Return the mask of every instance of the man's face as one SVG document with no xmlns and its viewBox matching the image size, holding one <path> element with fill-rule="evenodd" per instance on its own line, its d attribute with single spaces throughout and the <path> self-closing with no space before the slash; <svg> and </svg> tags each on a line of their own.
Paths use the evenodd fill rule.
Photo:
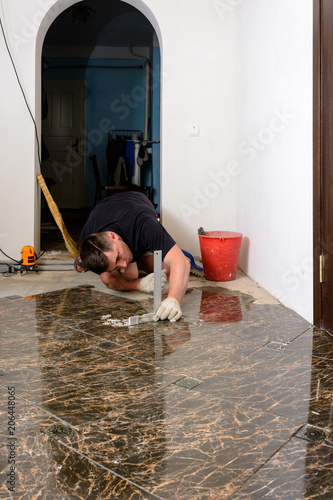
<svg viewBox="0 0 333 500">
<path fill-rule="evenodd" d="M 122 268 L 126 269 L 133 259 L 133 255 L 129 248 L 126 244 L 122 239 L 113 239 L 113 246 L 112 250 L 103 253 L 107 256 L 108 262 L 108 267 L 106 272 L 111 272 Z"/>
</svg>

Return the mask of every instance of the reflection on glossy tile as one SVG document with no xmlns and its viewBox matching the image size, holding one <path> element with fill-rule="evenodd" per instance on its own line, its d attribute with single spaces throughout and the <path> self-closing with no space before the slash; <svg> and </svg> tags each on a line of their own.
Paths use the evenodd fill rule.
<svg viewBox="0 0 333 500">
<path fill-rule="evenodd" d="M 325 446 L 317 445 L 295 438 L 288 442 L 263 468 L 258 471 L 244 487 L 236 494 L 231 498 L 239 500 L 242 499 L 246 500 L 250 499 L 257 500 L 264 498 L 285 499 L 295 500 L 301 498 L 308 499 L 318 498 L 325 499 L 333 498 L 332 470 L 333 464 L 333 449 Z"/>
<path fill-rule="evenodd" d="M 153 311 L 153 298 L 138 302 L 107 293 L 84 286 L 22 298 L 0 298 L 0 413 L 1 477 L 0 498 L 6 498 L 7 448 L 7 387 L 15 386 L 19 451 L 16 465 L 20 473 L 19 498 L 24 496 L 51 498 L 191 499 L 258 498 L 312 498 L 316 489 L 320 498 L 329 498 L 333 490 L 328 479 L 332 473 L 333 427 L 332 421 L 333 367 L 333 338 L 312 327 L 295 313 L 279 305 L 260 305 L 244 294 L 220 293 L 211 288 L 188 290 L 182 303 L 183 317 L 178 323 L 160 322 L 127 327 L 128 317 Z M 329 434 L 322 444 L 316 445 L 295 437 L 299 428 L 312 425 L 322 427 Z M 73 430 L 66 438 L 54 433 L 61 426 Z M 303 479 L 306 488 L 299 488 Z"/>
<path fill-rule="evenodd" d="M 59 422 L 51 416 L 20 398 L 16 397 L 15 402 L 15 436 L 8 436 L 7 414 L 0 412 L 0 498 L 36 498 L 65 500 L 70 499 L 108 499 L 117 497 L 122 498 L 151 499 L 156 498 L 147 492 L 131 484 L 124 479 L 104 469 L 81 455 L 77 455 L 74 451 L 49 438 L 43 431 Z M 0 387 L 0 406 L 2 410 L 7 404 L 7 391 Z M 10 493 L 8 488 L 15 488 Z"/>
<path fill-rule="evenodd" d="M 238 296 L 221 294 L 204 290 L 190 289 L 183 299 L 182 306 L 183 314 L 188 317 L 197 318 L 206 323 L 220 324 L 231 324 L 242 320 L 242 305 L 248 304 L 253 300 L 250 298 L 243 298 Z"/>
<path fill-rule="evenodd" d="M 310 325 L 293 313 L 288 316 L 289 324 L 287 321 L 283 322 L 276 310 L 280 306 L 273 306 L 274 315 L 278 318 L 263 318 L 265 309 L 262 305 L 260 309 L 254 304 L 247 303 L 241 307 L 243 316 L 247 321 L 237 322 L 214 322 L 218 317 L 215 312 L 212 317 L 204 316 L 204 322 L 194 326 L 185 319 L 174 326 L 167 324 L 146 324 L 133 328 L 131 338 L 120 342 L 121 346 L 116 351 L 147 362 L 152 362 L 169 369 L 199 378 L 216 376 L 243 358 L 245 358 L 272 340 L 283 338 L 287 343 L 302 333 Z M 311 344 L 305 347 L 311 357 Z M 283 331 L 279 332 L 279 324 L 282 324 Z M 160 344 L 160 349 L 156 350 L 156 344 Z M 253 320 L 251 324 L 249 319 L 251 316 Z M 195 315 L 192 309 L 192 317 Z"/>
<path fill-rule="evenodd" d="M 44 409 L 74 425 L 91 419 L 98 418 L 116 409 L 120 409 L 130 403 L 135 399 L 139 399 L 150 393 L 176 381 L 181 377 L 176 374 L 164 372 L 158 367 L 135 360 L 98 348 L 89 348 L 68 353 L 60 353 L 44 360 L 38 366 L 27 369 L 13 369 L 3 376 L 0 382 L 14 385 L 21 396 L 37 404 L 41 405 Z"/>
<path fill-rule="evenodd" d="M 269 349 L 264 346 L 233 365 L 219 375 L 209 378 L 197 388 L 201 392 L 207 392 L 236 403 L 261 410 L 269 411 L 279 415 L 283 415 L 295 418 L 301 424 L 308 413 L 310 394 L 311 370 L 311 348 L 312 330 L 308 331 L 302 335 L 306 349 L 293 351 L 292 344 L 283 351 Z"/>
<path fill-rule="evenodd" d="M 174 386 L 159 391 L 139 402 L 130 405 L 122 412 L 113 412 L 106 418 L 95 424 L 81 426 L 78 434 L 69 440 L 74 448 L 86 454 L 88 451 L 93 460 L 147 488 L 163 498 L 191 499 L 200 494 L 199 498 L 221 495 L 221 498 L 243 481 L 277 449 L 283 444 L 293 430 L 288 422 L 279 417 L 235 406 L 206 395 L 202 395 Z M 242 478 L 237 472 L 242 469 Z"/>
<path fill-rule="evenodd" d="M 24 325 L 31 320 L 35 320 L 37 314 L 41 319 L 49 318 L 54 319 L 54 316 L 48 313 L 41 310 L 36 309 L 36 304 L 34 300 L 25 300 L 24 298 L 15 300 L 11 300 L 4 298 L 0 298 L 0 324 L 3 325 L 7 324 L 16 325 Z M 5 339 L 1 338 L 1 342 L 3 343 Z"/>
<path fill-rule="evenodd" d="M 9 369 L 17 369 L 19 363 L 20 369 L 32 368 L 41 366 L 61 364 L 69 360 L 74 352 L 88 348 L 101 342 L 101 339 L 85 334 L 80 331 L 54 321 L 39 318 L 35 321 L 31 320 L 23 324 L 13 325 L 12 323 L 3 325 L 0 356 L 0 367 L 5 366 Z M 114 343 L 114 348 L 118 345 Z"/>
</svg>

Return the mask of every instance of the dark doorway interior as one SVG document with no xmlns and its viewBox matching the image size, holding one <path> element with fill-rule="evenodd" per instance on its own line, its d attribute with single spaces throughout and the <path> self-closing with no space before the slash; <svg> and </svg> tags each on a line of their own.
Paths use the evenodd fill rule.
<svg viewBox="0 0 333 500">
<path fill-rule="evenodd" d="M 67 251 L 65 243 L 61 233 L 55 222 L 53 217 L 47 207 L 42 208 L 41 241 L 41 250 L 44 251 L 51 252 L 49 251 L 63 252 Z M 90 209 L 86 208 L 79 209 L 81 210 L 69 209 L 62 210 L 61 213 L 67 229 L 70 235 L 78 246 L 80 242 L 80 233 L 90 213 Z"/>
<path fill-rule="evenodd" d="M 159 95 L 160 55 L 154 27 L 139 10 L 120 0 L 84 0 L 68 8 L 57 17 L 46 34 L 43 47 L 43 81 L 44 97 L 49 98 L 49 114 L 43 114 L 42 129 L 46 144 L 52 151 L 53 156 L 42 163 L 42 172 L 47 181 L 51 194 L 58 206 L 68 230 L 75 241 L 95 201 L 96 183 L 91 160 L 92 155 L 97 155 L 102 184 L 110 184 L 106 150 L 110 140 L 110 130 L 144 130 L 147 123 L 149 127 L 149 140 L 159 142 Z M 160 174 L 159 144 L 152 144 L 150 162 L 145 163 L 140 171 L 139 185 L 148 186 L 154 202 L 159 204 L 160 188 L 159 182 Z M 54 249 L 64 247 L 59 231 L 43 199 L 41 215 L 41 240 L 43 249 Z M 74 128 L 72 116 L 78 117 L 77 93 L 68 88 L 80 84 L 87 86 L 79 100 L 82 104 L 83 119 Z M 145 92 L 146 60 L 150 63 L 150 94 L 147 100 Z M 57 121 L 53 110 L 61 110 Z M 145 104 L 149 100 L 149 112 L 147 117 Z M 61 128 L 65 122 L 67 128 Z"/>
</svg>

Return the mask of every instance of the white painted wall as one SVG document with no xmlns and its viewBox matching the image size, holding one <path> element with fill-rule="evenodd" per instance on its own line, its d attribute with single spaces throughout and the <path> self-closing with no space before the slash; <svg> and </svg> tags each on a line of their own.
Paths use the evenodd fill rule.
<svg viewBox="0 0 333 500">
<path fill-rule="evenodd" d="M 238 194 L 237 229 L 243 233 L 246 239 L 240 262 L 242 268 L 252 277 L 282 302 L 310 321 L 313 319 L 313 307 L 312 192 L 312 27 L 313 20 L 312 0 L 253 0 L 242 2 L 235 13 L 237 17 L 237 31 L 239 38 L 239 74 L 237 112 L 237 134 L 238 156 L 241 172 L 239 179 Z"/>
<path fill-rule="evenodd" d="M 154 0 L 146 0 L 159 22 L 162 35 L 162 211 L 163 222 L 182 247 L 197 255 L 199 251 L 197 229 L 241 231 L 244 236 L 240 265 L 252 278 L 286 304 L 311 322 L 313 317 L 312 246 L 312 0 L 226 0 L 182 2 L 172 10 L 172 2 L 164 3 Z M 189 137 L 188 124 L 199 124 L 200 136 Z"/>
<path fill-rule="evenodd" d="M 132 5 L 140 9 L 154 25 L 161 45 L 162 65 L 161 111 L 162 219 L 181 247 L 195 254 L 199 253 L 197 230 L 200 225 L 207 230 L 232 230 L 244 232 L 244 241 L 240 264 L 250 275 L 270 292 L 279 294 L 283 302 L 308 319 L 312 320 L 312 282 L 311 278 L 312 238 L 312 157 L 311 152 L 312 134 L 312 70 L 311 44 L 312 34 L 312 0 L 213 0 L 168 0 L 126 0 Z M 33 244 L 38 248 L 39 191 L 34 175 L 38 169 L 32 123 L 15 80 L 3 42 L 0 36 L 0 64 L 3 76 L 0 80 L 0 107 L 2 115 L 0 137 L 2 154 L 0 196 L 0 248 L 18 258 L 22 245 Z M 39 124 L 40 108 L 39 64 L 43 38 L 50 24 L 60 12 L 75 2 L 71 0 L 2 0 L 4 24 L 30 106 Z M 250 161 L 247 144 L 241 144 L 258 135 L 268 144 Z M 294 115 L 287 124 L 275 117 L 275 111 Z M 199 125 L 199 136 L 189 136 L 189 125 Z M 276 129 L 272 137 L 267 127 Z"/>
<path fill-rule="evenodd" d="M 0 88 L 0 107 L 1 111 L 0 130 L 1 170 L 0 197 L 0 248 L 5 252 L 16 259 L 20 259 L 20 250 L 25 245 L 33 244 L 34 226 L 35 221 L 34 210 L 35 189 L 34 184 L 34 137 L 32 123 L 27 110 L 5 47 L 2 35 L 0 33 L 0 65 L 1 69 Z M 13 9 L 8 9 L 8 5 L 4 2 L 1 17 L 3 25 L 7 33 L 15 30 L 17 25 L 14 14 Z M 14 51 L 13 56 L 21 77 L 25 70 L 25 49 L 20 55 Z M 30 98 L 30 105 L 34 106 L 34 92 L 31 93 L 31 78 L 25 78 L 23 85 Z M 34 74 L 34 66 L 29 73 Z M 33 58 L 29 59 L 33 62 Z M 2 259 L 6 258 L 2 255 Z"/>
<path fill-rule="evenodd" d="M 23 246 L 32 245 L 39 251 L 40 190 L 36 180 L 36 174 L 39 170 L 34 125 L 17 82 L 2 35 L 0 33 L 0 65 L 1 69 L 0 88 L 0 107 L 1 111 L 0 130 L 1 164 L 0 203 L 0 248 L 8 255 L 17 260 L 21 258 L 20 252 Z M 3 0 L 1 4 L 0 15 L 12 56 L 32 115 L 36 117 L 37 127 L 40 127 L 41 102 L 40 87 L 41 50 L 44 36 L 51 23 L 63 10 L 75 2 L 75 0 L 32 0 L 28 1 L 18 0 L 14 3 L 7 0 Z"/>
</svg>

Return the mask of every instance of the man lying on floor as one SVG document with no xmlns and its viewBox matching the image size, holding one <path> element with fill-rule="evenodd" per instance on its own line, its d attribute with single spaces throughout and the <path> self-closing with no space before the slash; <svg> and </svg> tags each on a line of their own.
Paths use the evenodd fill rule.
<svg viewBox="0 0 333 500">
<path fill-rule="evenodd" d="M 154 259 L 153 252 L 157 250 L 162 250 L 162 287 L 169 277 L 169 289 L 168 296 L 161 304 L 154 317 L 154 321 L 169 319 L 172 322 L 179 320 L 182 314 L 180 305 L 186 290 L 190 271 L 190 263 L 173 239 L 159 222 L 154 206 L 143 192 L 129 191 L 114 194 L 104 199 L 94 207 L 81 233 L 82 244 L 80 254 L 75 263 L 76 271 L 83 272 L 87 269 L 98 274 L 107 288 L 114 290 L 135 290 L 150 293 L 154 288 L 154 276 L 153 271 Z M 149 274 L 143 278 L 139 278 L 139 269 Z"/>
</svg>

